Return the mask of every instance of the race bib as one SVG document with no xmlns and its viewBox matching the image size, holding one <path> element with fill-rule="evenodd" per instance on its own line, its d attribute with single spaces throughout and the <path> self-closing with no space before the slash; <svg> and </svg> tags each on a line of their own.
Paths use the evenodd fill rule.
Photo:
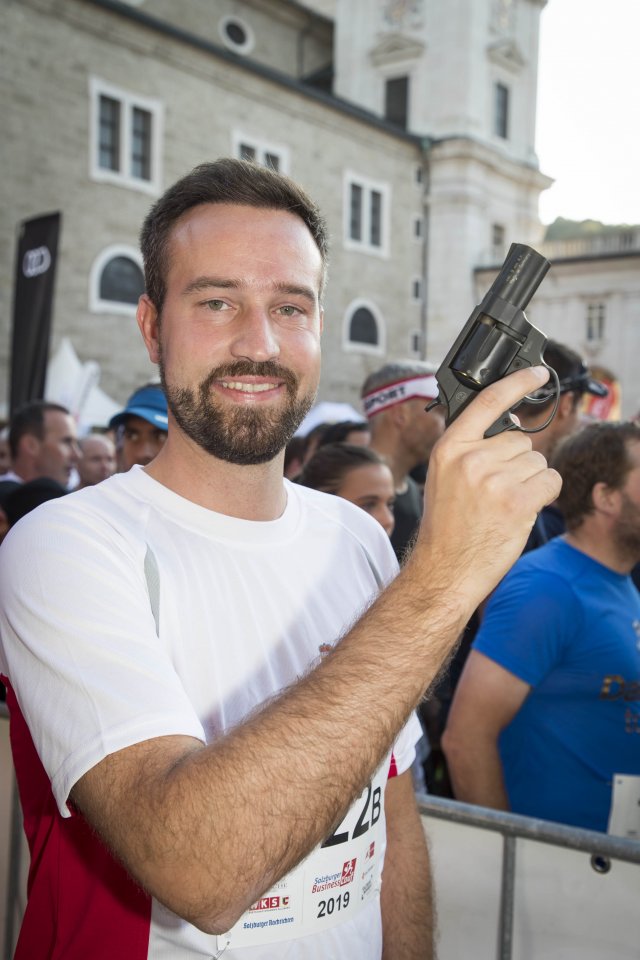
<svg viewBox="0 0 640 960">
<path fill-rule="evenodd" d="M 613 778 L 613 790 L 611 807 L 607 832 L 612 835 L 640 839 L 640 776 L 615 774 Z"/>
<path fill-rule="evenodd" d="M 228 933 L 218 937 L 218 947 L 231 948 L 261 945 L 310 935 L 348 920 L 373 898 L 379 896 L 384 838 L 384 797 L 389 765 L 387 760 L 334 832 L 300 864 L 262 896 L 238 921 Z"/>
</svg>

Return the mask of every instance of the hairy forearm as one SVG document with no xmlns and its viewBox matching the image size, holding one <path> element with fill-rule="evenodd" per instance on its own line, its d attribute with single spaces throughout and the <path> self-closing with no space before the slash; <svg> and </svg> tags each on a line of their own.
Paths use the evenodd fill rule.
<svg viewBox="0 0 640 960">
<path fill-rule="evenodd" d="M 206 747 L 194 743 L 186 753 L 181 743 L 168 770 L 164 743 L 155 754 L 146 743 L 140 746 L 140 761 L 126 778 L 117 771 L 118 753 L 100 764 L 113 765 L 113 783 L 126 782 L 127 787 L 107 805 L 104 801 L 104 783 L 87 776 L 74 791 L 74 799 L 142 885 L 180 915 L 215 933 L 229 928 L 240 913 L 329 834 L 370 779 L 450 649 L 470 612 L 461 603 L 458 611 L 442 587 L 426 589 L 418 551 L 413 562 L 318 668 L 229 734 Z M 129 764 L 136 748 L 121 752 Z"/>
</svg>

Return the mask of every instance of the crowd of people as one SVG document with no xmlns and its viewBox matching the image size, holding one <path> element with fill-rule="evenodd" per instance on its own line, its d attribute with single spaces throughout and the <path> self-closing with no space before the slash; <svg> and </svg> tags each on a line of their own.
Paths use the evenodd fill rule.
<svg viewBox="0 0 640 960">
<path fill-rule="evenodd" d="M 141 231 L 146 287 L 137 313 L 141 334 L 162 381 L 142 385 L 102 431 L 78 438 L 73 417 L 60 405 L 37 400 L 16 411 L 6 431 L 9 458 L 0 481 L 2 534 L 1 567 L 0 668 L 9 703 L 18 783 L 32 859 L 29 902 L 15 958 L 44 959 L 65 943 L 67 959 L 121 955 L 137 960 L 165 948 L 179 955 L 264 959 L 285 939 L 294 958 L 431 957 L 433 929 L 428 853 L 416 807 L 416 790 L 606 831 L 615 805 L 613 782 L 640 776 L 640 597 L 630 574 L 640 559 L 640 427 L 630 423 L 583 423 L 580 400 L 606 391 L 575 352 L 550 340 L 544 357 L 560 379 L 556 416 L 545 426 L 555 394 L 541 368 L 522 371 L 486 389 L 446 432 L 443 407 L 424 408 L 439 395 L 434 365 L 416 361 L 390 361 L 371 373 L 361 386 L 362 418 L 295 433 L 316 398 L 328 236 L 319 209 L 293 182 L 271 171 L 238 160 L 199 166 L 153 206 Z M 515 409 L 521 428 L 486 440 L 484 432 L 505 409 Z"/>
</svg>

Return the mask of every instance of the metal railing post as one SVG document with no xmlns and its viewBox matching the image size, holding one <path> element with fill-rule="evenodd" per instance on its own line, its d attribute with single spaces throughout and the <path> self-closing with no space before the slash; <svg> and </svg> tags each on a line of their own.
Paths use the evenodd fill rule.
<svg viewBox="0 0 640 960">
<path fill-rule="evenodd" d="M 513 944 L 513 926 L 515 891 L 515 874 L 516 840 L 514 836 L 504 835 L 503 840 L 501 891 L 499 925 L 499 935 L 498 956 L 499 960 L 511 960 Z"/>
</svg>

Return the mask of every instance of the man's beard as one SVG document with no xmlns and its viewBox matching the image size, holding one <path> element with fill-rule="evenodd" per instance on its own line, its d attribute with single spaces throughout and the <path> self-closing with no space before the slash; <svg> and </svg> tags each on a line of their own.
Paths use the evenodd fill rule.
<svg viewBox="0 0 640 960">
<path fill-rule="evenodd" d="M 622 508 L 613 531 L 613 537 L 614 543 L 621 557 L 635 564 L 640 561 L 640 508 L 630 499 L 626 493 L 622 492 Z"/>
<path fill-rule="evenodd" d="M 293 372 L 273 361 L 261 363 L 241 360 L 217 367 L 194 389 L 187 387 L 175 387 L 168 383 L 162 359 L 159 365 L 161 380 L 169 408 L 181 430 L 205 451 L 220 460 L 239 465 L 254 465 L 270 461 L 287 445 L 315 401 L 315 391 L 298 396 L 298 379 Z M 236 379 L 243 376 L 272 377 L 284 382 L 287 394 L 285 406 L 274 411 L 261 407 L 228 405 L 226 410 L 221 402 L 216 402 L 211 387 L 215 381 Z"/>
</svg>

